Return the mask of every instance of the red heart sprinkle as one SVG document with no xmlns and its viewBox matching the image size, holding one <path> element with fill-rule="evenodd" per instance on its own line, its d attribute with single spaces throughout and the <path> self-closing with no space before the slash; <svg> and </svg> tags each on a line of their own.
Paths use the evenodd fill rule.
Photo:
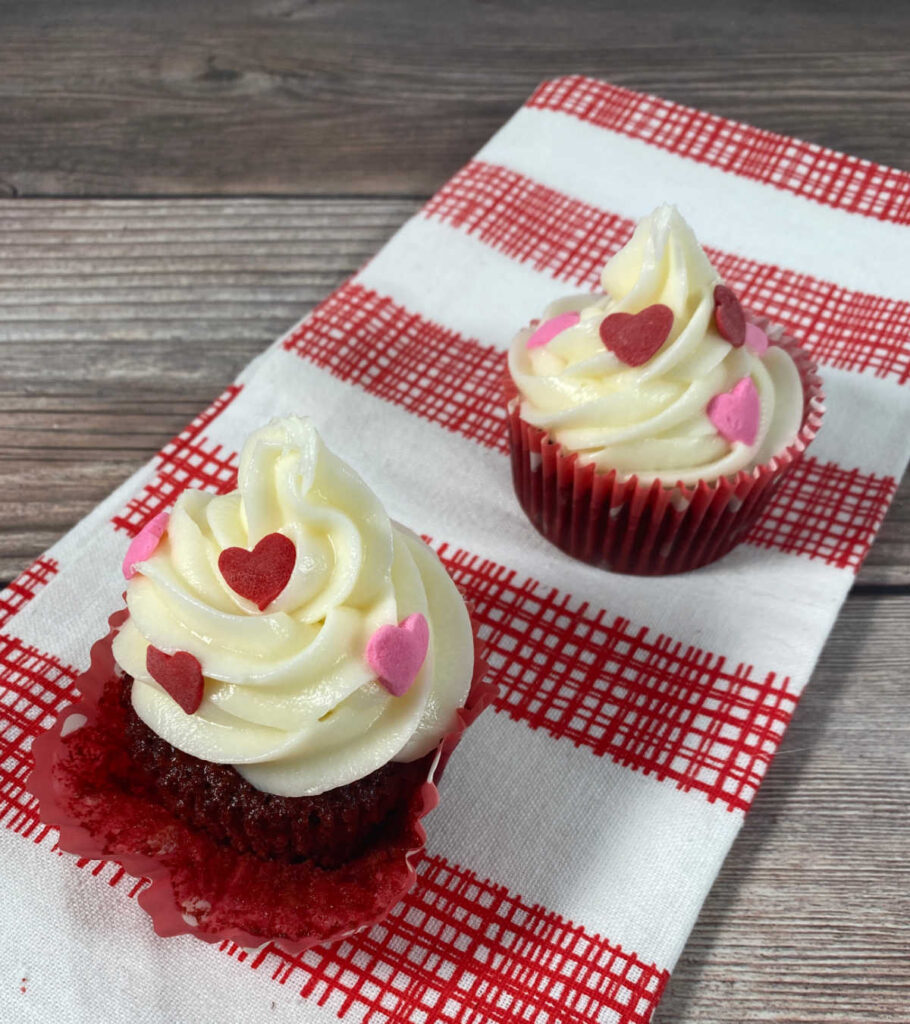
<svg viewBox="0 0 910 1024">
<path fill-rule="evenodd" d="M 201 705 L 204 687 L 202 669 L 199 661 L 189 652 L 179 651 L 172 656 L 152 646 L 148 646 L 146 657 L 146 666 L 149 673 L 187 714 L 193 714 Z"/>
<path fill-rule="evenodd" d="M 713 294 L 715 305 L 715 319 L 718 331 L 722 337 L 735 347 L 741 347 L 745 341 L 746 323 L 742 307 L 735 293 L 728 287 L 724 285 L 716 285 Z"/>
<path fill-rule="evenodd" d="M 221 551 L 218 561 L 219 569 L 228 585 L 239 595 L 257 604 L 260 610 L 264 610 L 284 589 L 291 577 L 296 560 L 296 549 L 293 541 L 276 531 L 261 539 L 250 552 L 237 546 Z"/>
<path fill-rule="evenodd" d="M 609 315 L 600 324 L 600 336 L 603 344 L 628 366 L 635 367 L 645 364 L 662 346 L 669 336 L 674 318 L 672 310 L 664 304 L 653 304 L 635 314 L 619 312 Z"/>
</svg>

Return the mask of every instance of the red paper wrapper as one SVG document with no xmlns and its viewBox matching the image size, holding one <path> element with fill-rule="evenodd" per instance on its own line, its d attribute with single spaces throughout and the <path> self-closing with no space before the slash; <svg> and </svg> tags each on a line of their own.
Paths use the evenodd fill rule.
<svg viewBox="0 0 910 1024">
<path fill-rule="evenodd" d="M 465 729 L 494 698 L 496 687 L 483 681 L 487 668 L 475 631 L 475 667 L 467 702 L 458 712 L 455 727 L 441 740 L 425 782 L 414 792 L 403 821 L 356 858 L 334 869 L 321 868 L 308 861 L 294 863 L 262 859 L 238 852 L 193 829 L 152 800 L 122 791 L 98 766 L 114 757 L 128 757 L 99 704 L 105 685 L 119 672 L 112 654 L 113 637 L 128 615 L 125 609 L 110 616 L 110 633 L 92 646 L 90 668 L 74 682 L 83 698 L 63 712 L 49 731 L 37 738 L 33 746 L 35 765 L 27 785 L 39 801 L 42 821 L 59 829 L 61 850 L 91 859 L 114 859 L 129 873 L 152 881 L 137 898 L 161 937 L 189 933 L 209 943 L 229 940 L 248 949 L 275 940 L 290 954 L 348 935 L 378 922 L 410 890 L 416 878 L 415 866 L 427 838 L 421 819 L 439 803 L 436 782 Z"/>
<path fill-rule="evenodd" d="M 577 453 L 566 451 L 544 431 L 521 420 L 519 391 L 509 376 L 505 385 L 513 483 L 520 504 L 537 531 L 569 555 L 611 571 L 639 575 L 662 575 L 692 570 L 718 560 L 741 542 L 762 512 L 784 475 L 799 461 L 820 427 L 824 409 L 824 395 L 816 367 L 794 339 L 782 335 L 773 343 L 785 349 L 794 360 L 803 386 L 804 405 L 802 422 L 795 441 L 766 464 L 733 476 L 689 486 L 664 482 L 640 483 L 636 477 L 626 479 L 615 470 L 604 472 L 579 462 Z M 768 332 L 778 333 L 766 319 L 746 314 L 749 320 Z"/>
</svg>

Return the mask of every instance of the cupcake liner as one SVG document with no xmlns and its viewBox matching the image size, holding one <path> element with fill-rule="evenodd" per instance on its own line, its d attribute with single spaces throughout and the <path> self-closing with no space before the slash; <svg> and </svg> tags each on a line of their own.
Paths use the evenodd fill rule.
<svg viewBox="0 0 910 1024">
<path fill-rule="evenodd" d="M 785 475 L 799 461 L 820 427 L 824 409 L 824 396 L 817 368 L 797 342 L 764 318 L 747 314 L 747 318 L 767 332 L 773 343 L 785 349 L 794 360 L 803 387 L 804 405 L 802 422 L 795 441 L 764 465 L 710 482 L 700 481 L 693 486 L 662 482 L 640 483 L 635 475 L 627 479 L 616 470 L 604 471 L 579 461 L 577 453 L 566 451 L 543 430 L 521 419 L 519 391 L 509 375 L 505 387 L 513 483 L 520 505 L 539 532 L 567 554 L 611 571 L 639 575 L 662 575 L 693 570 L 721 558 L 743 540 Z"/>
<path fill-rule="evenodd" d="M 358 857 L 330 870 L 309 862 L 290 863 L 242 854 L 191 828 L 148 797 L 130 794 L 115 785 L 104 767 L 113 758 L 129 758 L 101 700 L 106 683 L 119 673 L 111 650 L 114 636 L 129 614 L 124 608 L 109 618 L 110 632 L 92 646 L 90 668 L 74 681 L 82 698 L 63 712 L 52 727 L 33 742 L 35 765 L 27 785 L 39 802 L 41 820 L 60 830 L 59 848 L 80 857 L 117 861 L 129 874 L 151 880 L 138 898 L 160 936 L 191 934 L 207 942 L 229 941 L 251 949 L 272 941 L 292 955 L 318 944 L 338 939 L 375 924 L 413 887 L 417 863 L 427 838 L 421 819 L 438 804 L 437 781 L 465 729 L 495 697 L 496 687 L 483 681 L 488 667 L 475 631 L 475 667 L 466 705 L 457 712 L 455 725 L 427 758 L 428 777 L 411 798 L 406 815 Z"/>
</svg>

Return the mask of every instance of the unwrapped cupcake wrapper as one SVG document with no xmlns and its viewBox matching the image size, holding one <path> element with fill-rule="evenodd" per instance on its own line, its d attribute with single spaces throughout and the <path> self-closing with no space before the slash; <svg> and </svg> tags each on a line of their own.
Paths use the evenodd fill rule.
<svg viewBox="0 0 910 1024">
<path fill-rule="evenodd" d="M 748 319 L 767 332 L 772 343 L 784 348 L 794 360 L 804 391 L 803 419 L 795 441 L 765 465 L 711 482 L 701 481 L 692 486 L 658 480 L 644 484 L 615 470 L 603 471 L 580 461 L 576 453 L 565 450 L 543 430 L 525 422 L 520 415 L 521 400 L 515 384 L 508 375 L 505 384 L 508 429 L 514 490 L 521 506 L 539 532 L 567 554 L 610 571 L 639 575 L 662 575 L 693 570 L 723 557 L 745 538 L 785 475 L 801 458 L 820 427 L 824 409 L 824 399 L 818 370 L 796 341 L 762 318 L 748 314 Z"/>
<path fill-rule="evenodd" d="M 53 726 L 33 742 L 35 765 L 27 785 L 39 802 L 41 821 L 60 830 L 59 848 L 80 857 L 116 861 L 130 874 L 151 880 L 138 898 L 160 936 L 191 934 L 207 942 L 229 941 L 251 949 L 273 941 L 292 956 L 312 946 L 347 936 L 378 922 L 412 888 L 426 836 L 421 819 L 438 804 L 437 783 L 447 760 L 466 728 L 495 697 L 496 687 L 483 681 L 488 669 L 475 631 L 475 668 L 467 700 L 434 754 L 428 755 L 428 779 L 413 793 L 402 824 L 370 845 L 361 855 L 334 869 L 321 868 L 309 861 L 293 863 L 242 854 L 193 829 L 152 800 L 122 791 L 97 766 L 112 756 L 130 756 L 113 748 L 99 703 L 106 683 L 119 673 L 111 650 L 114 636 L 129 614 L 123 609 L 110 617 L 110 633 L 92 646 L 90 668 L 74 681 L 82 699 L 62 712 Z"/>
</svg>

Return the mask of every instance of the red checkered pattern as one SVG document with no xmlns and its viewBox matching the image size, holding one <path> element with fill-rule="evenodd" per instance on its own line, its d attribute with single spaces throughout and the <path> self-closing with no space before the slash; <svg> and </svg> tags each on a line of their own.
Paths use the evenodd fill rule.
<svg viewBox="0 0 910 1024">
<path fill-rule="evenodd" d="M 271 967 L 276 981 L 299 984 L 301 995 L 322 1005 L 329 1001 L 350 1020 L 365 1024 L 403 1020 L 434 1022 L 514 1022 L 537 1018 L 580 1024 L 610 1012 L 617 1024 L 647 1024 L 670 974 L 541 907 L 527 903 L 509 891 L 437 856 L 420 863 L 418 885 L 385 921 L 353 939 L 292 957 L 271 946 L 255 956 L 253 967 Z M 40 826 L 33 801 L 23 787 L 31 766 L 30 742 L 68 703 L 75 670 L 11 637 L 0 638 L 0 712 L 0 823 L 40 842 L 50 831 Z M 130 880 L 117 865 L 82 859 L 76 863 L 115 886 L 125 879 L 132 884 L 124 891 L 132 898 L 146 885 L 143 880 Z M 249 954 L 229 945 L 228 952 L 244 960 Z"/>
<path fill-rule="evenodd" d="M 271 969 L 277 981 L 299 985 L 301 994 L 359 1024 L 391 1024 L 404 1020 L 434 1024 L 516 1024 L 520 1021 L 550 1021 L 562 1024 L 588 1024 L 597 1018 L 623 1024 L 647 1024 L 670 975 L 541 907 L 529 905 L 503 887 L 481 879 L 472 872 L 434 855 L 420 862 L 418 886 L 382 922 L 363 935 L 292 958 L 271 945 L 253 957 L 252 967 Z M 244 960 L 248 955 L 234 947 L 229 952 Z"/>
<path fill-rule="evenodd" d="M 447 182 L 423 207 L 423 215 L 462 230 L 518 262 L 528 264 L 536 270 L 586 289 L 592 289 L 597 285 L 604 262 L 630 238 L 635 222 L 567 196 L 507 168 L 481 161 L 472 161 Z"/>
<path fill-rule="evenodd" d="M 512 1022 L 543 1019 L 580 1024 L 610 1012 L 617 1024 L 647 1024 L 670 974 L 541 907 L 527 903 L 501 886 L 479 878 L 474 872 L 436 856 L 425 858 L 418 867 L 418 884 L 385 921 L 356 938 L 293 957 L 270 945 L 254 957 L 253 967 L 271 967 L 276 981 L 299 983 L 301 995 L 323 1005 L 330 1000 L 346 1018 L 364 1024 L 405 1020 L 432 1022 Z M 75 670 L 11 637 L 0 635 L 0 824 L 40 842 L 52 831 L 40 825 L 34 800 L 24 789 L 32 765 L 31 742 L 70 702 Z M 125 880 L 127 897 L 134 897 L 147 882 L 130 878 L 117 864 L 79 859 L 77 865 L 115 886 Z M 251 955 L 226 942 L 223 948 L 242 961 Z"/>
<path fill-rule="evenodd" d="M 323 1005 L 331 999 L 346 1018 L 364 1024 L 405 1020 L 432 1022 L 514 1022 L 537 1018 L 580 1024 L 610 1012 L 617 1024 L 647 1024 L 670 974 L 541 907 L 527 903 L 509 891 L 437 856 L 420 863 L 418 885 L 392 912 L 389 918 L 363 935 L 292 958 L 271 945 L 254 957 L 253 967 L 271 967 L 276 981 L 299 984 L 302 995 Z M 37 819 L 34 799 L 24 789 L 31 764 L 30 743 L 70 702 L 75 670 L 12 637 L 1 636 L 0 645 L 0 824 L 40 842 L 50 832 Z M 126 896 L 134 897 L 147 883 L 131 879 L 115 864 L 81 859 L 76 863 L 114 886 L 127 880 Z M 247 953 L 225 943 L 229 953 L 245 960 Z"/>
<path fill-rule="evenodd" d="M 504 366 L 502 353 L 409 312 L 390 299 L 350 281 L 327 298 L 284 342 L 285 349 L 304 357 L 338 377 L 374 395 L 397 404 L 453 432 L 460 433 L 488 447 L 506 450 L 502 413 L 501 383 Z"/>
<path fill-rule="evenodd" d="M 806 142 L 800 141 L 655 97 L 577 75 L 543 83 L 526 103 L 528 107 L 557 111 L 649 144 L 672 153 L 756 181 L 835 208 L 899 224 L 910 224 L 910 174 Z"/>
<path fill-rule="evenodd" d="M 556 191 L 507 168 L 476 161 L 461 170 L 426 204 L 423 214 L 465 231 L 516 261 L 583 289 L 595 289 L 605 261 L 630 238 L 634 222 Z M 712 262 L 749 307 L 775 321 L 801 340 L 819 363 L 847 370 L 865 371 L 903 383 L 910 379 L 910 303 L 849 290 L 830 282 L 706 247 Z"/>
<path fill-rule="evenodd" d="M 798 688 L 784 672 L 767 673 L 677 641 L 443 542 L 437 549 L 471 602 L 502 690 L 495 710 L 543 734 L 574 744 L 593 769 L 606 767 L 602 757 L 701 797 L 679 803 L 688 812 L 707 799 L 725 820 L 748 809 L 796 705 Z M 604 938 L 437 854 L 421 861 L 417 888 L 381 924 L 347 940 L 294 957 L 270 946 L 257 953 L 222 944 L 225 951 L 356 1024 L 523 1022 L 649 1024 L 669 973 L 617 945 L 634 933 L 651 956 L 672 960 L 689 922 L 669 916 L 652 927 Z M 505 452 L 500 386 L 505 355 L 410 312 L 386 297 L 349 282 L 283 342 L 285 348 L 368 392 L 495 451 Z M 529 105 L 571 115 L 681 155 L 867 217 L 910 224 L 910 176 L 589 80 L 574 77 L 542 86 Z M 425 215 L 453 225 L 514 259 L 573 286 L 593 287 L 605 260 L 627 239 L 632 223 L 498 167 L 474 162 L 429 203 Z M 805 340 L 822 363 L 904 382 L 910 377 L 910 304 L 881 299 L 729 254 L 710 254 L 747 303 Z M 788 479 L 749 541 L 854 570 L 859 566 L 896 486 L 895 482 L 807 459 Z M 59 659 L 0 632 L 0 824 L 50 846 L 55 833 L 41 826 L 25 787 L 34 735 L 67 706 L 76 673 Z M 205 437 L 210 423 L 241 390 L 235 386 L 160 453 L 153 480 L 112 522 L 131 536 L 190 485 L 222 493 L 235 486 L 237 456 Z M 9 620 L 57 568 L 39 563 L 0 600 L 0 619 Z M 142 888 L 114 864 L 80 860 L 79 866 L 132 896 Z M 713 863 L 725 850 L 725 840 L 695 823 L 690 837 Z M 812 642 L 820 644 L 828 618 L 821 609 Z M 660 859 L 642 866 L 657 877 Z"/>
<path fill-rule="evenodd" d="M 507 452 L 501 384 L 506 367 L 505 354 L 428 321 L 370 289 L 350 281 L 324 302 L 284 343 L 285 348 L 340 377 L 439 425 L 495 450 Z M 823 468 L 810 459 L 790 473 L 750 538 L 756 544 L 858 570 L 895 491 L 895 480 L 841 469 L 832 463 Z M 167 498 L 147 498 L 154 508 L 166 507 Z M 375 369 L 372 352 L 381 352 L 381 373 Z M 832 484 L 832 490 L 825 498 L 819 493 L 821 484 Z"/>
<path fill-rule="evenodd" d="M 495 707 L 518 720 L 644 773 L 674 781 L 681 791 L 698 791 L 734 810 L 747 810 L 784 733 L 798 699 L 787 676 L 756 675 L 752 666 L 728 664 L 725 658 L 657 634 L 530 579 L 519 580 L 514 571 L 443 544 L 437 549 L 448 571 L 471 603 L 501 692 Z"/>
<path fill-rule="evenodd" d="M 875 537 L 897 488 L 896 479 L 843 469 L 833 462 L 824 463 L 807 456 L 786 476 L 762 516 L 745 539 L 755 545 L 823 560 L 833 566 L 858 571 Z"/>
<path fill-rule="evenodd" d="M 116 863 L 107 861 L 95 861 L 84 858 L 78 858 L 75 865 L 82 870 L 90 866 L 90 873 L 95 877 L 103 878 L 110 887 L 116 887 L 123 881 L 128 882 L 125 891 L 128 898 L 133 898 L 149 884 L 148 879 L 142 878 L 137 879 L 127 874 L 125 870 Z M 55 851 L 60 853 L 59 849 L 55 846 Z"/>
<path fill-rule="evenodd" d="M 134 536 L 156 515 L 172 506 L 181 492 L 188 488 L 202 489 L 221 494 L 229 492 L 236 487 L 238 455 L 206 440 L 202 432 L 236 397 L 241 390 L 241 386 L 231 386 L 204 412 L 166 446 L 158 456 L 159 472 L 137 497 L 130 500 L 124 510 L 112 519 L 115 528 Z"/>
<path fill-rule="evenodd" d="M 34 597 L 37 592 L 59 571 L 59 565 L 55 559 L 43 556 L 29 566 L 0 593 L 0 627 L 5 626 L 17 612 Z"/>
<path fill-rule="evenodd" d="M 71 702 L 70 688 L 77 674 L 73 668 L 63 664 L 55 657 L 24 644 L 15 637 L 0 632 L 0 824 L 25 835 L 31 834 L 37 829 L 36 841 L 49 831 L 39 824 L 35 799 L 25 790 L 25 783 L 32 766 L 31 745 L 34 736 L 50 726 L 60 711 Z"/>
</svg>

